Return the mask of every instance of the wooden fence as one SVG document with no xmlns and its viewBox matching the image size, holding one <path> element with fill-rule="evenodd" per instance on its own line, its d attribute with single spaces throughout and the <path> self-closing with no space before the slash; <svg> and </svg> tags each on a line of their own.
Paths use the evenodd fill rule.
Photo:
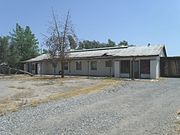
<svg viewBox="0 0 180 135">
<path fill-rule="evenodd" d="M 180 57 L 162 57 L 160 61 L 160 66 L 161 76 L 164 77 L 180 77 Z"/>
</svg>

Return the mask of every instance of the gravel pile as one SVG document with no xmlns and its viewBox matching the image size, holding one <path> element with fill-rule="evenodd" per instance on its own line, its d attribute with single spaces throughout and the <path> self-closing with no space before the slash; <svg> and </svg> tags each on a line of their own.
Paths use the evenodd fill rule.
<svg viewBox="0 0 180 135">
<path fill-rule="evenodd" d="M 0 135 L 20 134 L 25 135 L 42 134 L 53 135 L 51 134 L 78 135 L 86 135 L 105 134 L 109 135 L 112 134 L 123 134 L 127 135 L 131 134 L 135 135 L 148 134 L 146 135 L 155 134 L 176 134 L 173 129 L 175 125 L 175 112 L 179 109 L 180 105 L 180 84 L 179 86 L 180 79 L 163 79 L 160 81 L 155 82 L 143 81 L 123 81 L 120 85 L 112 86 L 100 92 L 84 95 L 79 96 L 54 102 L 43 104 L 36 107 L 29 107 L 17 112 L 7 114 L 6 116 L 0 117 Z"/>
</svg>

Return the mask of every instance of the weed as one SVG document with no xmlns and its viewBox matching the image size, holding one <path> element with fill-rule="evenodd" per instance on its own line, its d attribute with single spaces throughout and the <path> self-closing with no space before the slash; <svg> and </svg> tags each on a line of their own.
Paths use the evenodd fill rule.
<svg viewBox="0 0 180 135">
<path fill-rule="evenodd" d="M 41 103 L 41 100 L 39 99 L 32 99 L 30 102 L 30 106 L 35 107 Z"/>
</svg>

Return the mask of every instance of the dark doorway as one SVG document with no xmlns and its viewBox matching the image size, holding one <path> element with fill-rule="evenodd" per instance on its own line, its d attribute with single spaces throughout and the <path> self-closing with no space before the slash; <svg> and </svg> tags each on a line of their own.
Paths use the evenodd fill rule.
<svg viewBox="0 0 180 135">
<path fill-rule="evenodd" d="M 36 62 L 35 67 L 35 74 L 38 74 L 38 64 Z"/>
<path fill-rule="evenodd" d="M 27 71 L 31 73 L 32 73 L 32 63 L 28 63 L 27 66 Z"/>
<path fill-rule="evenodd" d="M 136 79 L 140 78 L 139 73 L 140 73 L 139 70 L 139 61 L 134 61 L 133 64 L 133 75 L 135 79 Z"/>
</svg>

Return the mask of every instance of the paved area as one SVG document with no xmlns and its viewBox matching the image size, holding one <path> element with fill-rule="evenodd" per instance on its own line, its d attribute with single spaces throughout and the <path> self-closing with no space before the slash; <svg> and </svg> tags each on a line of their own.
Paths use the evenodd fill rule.
<svg viewBox="0 0 180 135">
<path fill-rule="evenodd" d="M 174 135 L 179 134 L 175 131 L 176 121 L 175 115 L 176 111 L 180 109 L 180 78 L 172 79 L 162 79 L 159 81 L 149 81 L 145 80 L 137 81 L 123 81 L 117 85 L 111 86 L 99 92 L 90 94 L 82 95 L 71 98 L 49 103 L 42 104 L 37 107 L 29 107 L 17 112 L 7 114 L 7 115 L 0 117 L 0 135 L 15 134 L 29 135 L 36 134 L 45 134 L 50 135 L 54 134 L 77 135 L 94 135 L 98 134 L 109 135 L 161 135 Z"/>
</svg>

